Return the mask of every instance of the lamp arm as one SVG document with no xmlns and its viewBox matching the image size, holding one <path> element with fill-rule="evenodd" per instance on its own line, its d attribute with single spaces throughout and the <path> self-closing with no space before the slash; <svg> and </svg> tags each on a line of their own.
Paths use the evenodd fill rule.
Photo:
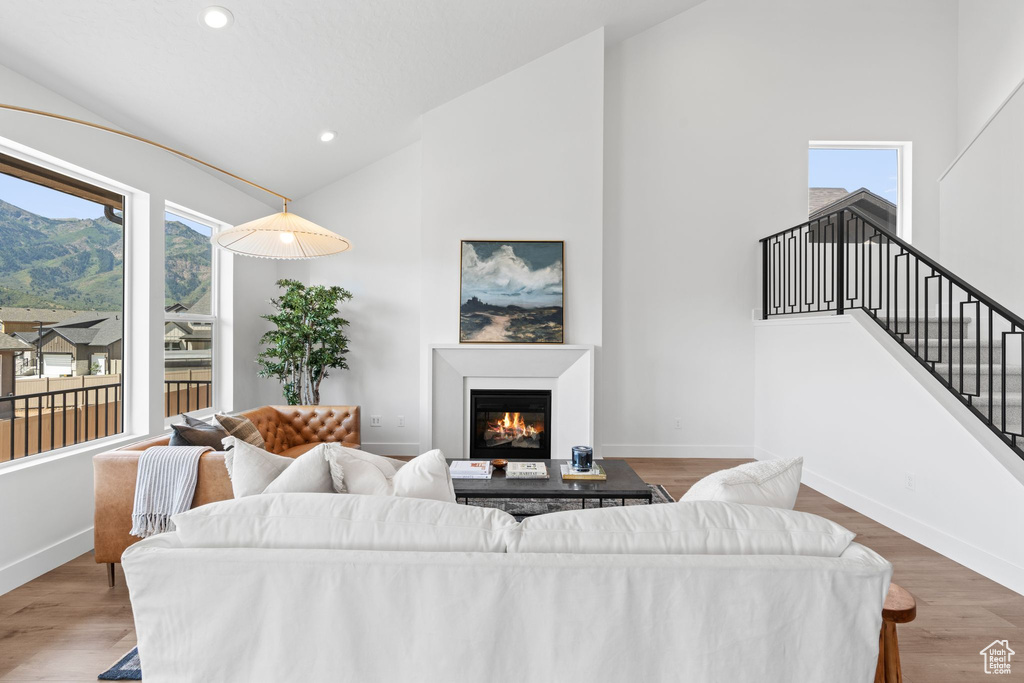
<svg viewBox="0 0 1024 683">
<path fill-rule="evenodd" d="M 287 206 L 292 200 L 288 197 L 272 190 L 184 152 L 146 138 L 103 125 L 51 112 L 7 104 L 0 103 L 0 109 L 64 121 L 100 130 L 144 143 L 196 163 L 281 199 L 287 213 Z"/>
</svg>

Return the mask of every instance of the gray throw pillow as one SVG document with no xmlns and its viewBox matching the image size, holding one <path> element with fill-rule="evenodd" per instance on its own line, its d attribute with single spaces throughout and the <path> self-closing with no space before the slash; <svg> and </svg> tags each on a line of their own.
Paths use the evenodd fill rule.
<svg viewBox="0 0 1024 683">
<path fill-rule="evenodd" d="M 220 427 L 203 423 L 203 426 L 191 426 L 187 424 L 177 425 L 172 425 L 172 433 L 169 445 L 174 446 L 206 446 L 218 451 L 223 449 L 222 440 L 229 435 Z"/>
<path fill-rule="evenodd" d="M 230 416 L 216 413 L 215 418 L 227 434 L 247 443 L 251 444 L 261 449 L 265 449 L 265 442 L 262 435 L 252 421 L 245 417 L 241 416 Z"/>
<path fill-rule="evenodd" d="M 184 412 L 181 416 L 187 426 L 202 428 L 206 428 L 214 425 L 204 420 L 192 416 Z"/>
</svg>

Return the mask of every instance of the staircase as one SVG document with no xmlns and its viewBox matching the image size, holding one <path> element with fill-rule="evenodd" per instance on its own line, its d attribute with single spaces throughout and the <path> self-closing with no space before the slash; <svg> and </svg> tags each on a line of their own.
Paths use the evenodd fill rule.
<svg viewBox="0 0 1024 683">
<path fill-rule="evenodd" d="M 1024 319 L 1011 312 L 857 210 L 850 207 L 762 238 L 762 318 L 818 313 L 844 314 L 849 309 L 862 309 L 1024 460 Z"/>
</svg>

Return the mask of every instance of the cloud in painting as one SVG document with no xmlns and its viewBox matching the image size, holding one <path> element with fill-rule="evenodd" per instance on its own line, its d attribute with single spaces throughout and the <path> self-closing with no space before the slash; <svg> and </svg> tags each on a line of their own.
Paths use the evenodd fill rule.
<svg viewBox="0 0 1024 683">
<path fill-rule="evenodd" d="M 515 244 L 502 244 L 487 257 L 481 257 L 473 243 L 463 243 L 462 266 L 462 302 L 475 297 L 486 303 L 499 306 L 512 305 L 528 308 L 562 305 L 562 264 L 560 258 L 542 267 L 534 267 L 515 252 Z M 560 250 L 560 245 L 551 245 L 551 248 Z"/>
</svg>

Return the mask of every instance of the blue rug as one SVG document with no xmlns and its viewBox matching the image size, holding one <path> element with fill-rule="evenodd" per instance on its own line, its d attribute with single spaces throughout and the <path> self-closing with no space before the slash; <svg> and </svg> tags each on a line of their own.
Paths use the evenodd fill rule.
<svg viewBox="0 0 1024 683">
<path fill-rule="evenodd" d="M 98 676 L 98 680 L 142 680 L 142 674 L 138 651 L 136 646 L 109 669 Z"/>
</svg>

